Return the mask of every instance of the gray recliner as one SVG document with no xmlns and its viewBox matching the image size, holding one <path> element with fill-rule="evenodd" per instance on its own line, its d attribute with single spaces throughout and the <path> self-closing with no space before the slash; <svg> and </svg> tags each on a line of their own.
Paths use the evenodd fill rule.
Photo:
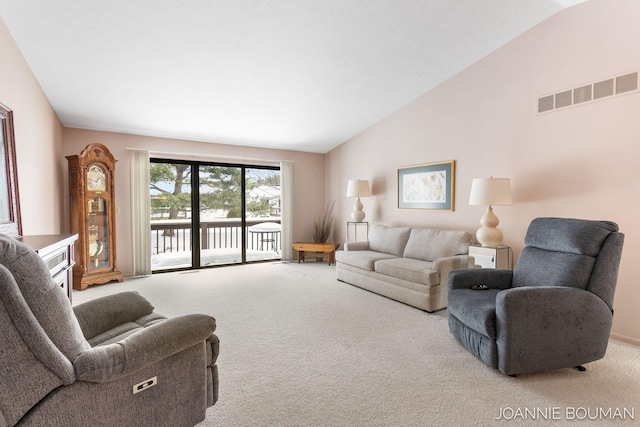
<svg viewBox="0 0 640 427">
<path fill-rule="evenodd" d="M 526 235 L 524 248 L 513 270 L 469 269 L 452 271 L 448 278 L 448 320 L 450 330 L 460 344 L 488 365 L 508 375 L 576 367 L 582 370 L 582 365 L 602 358 L 606 352 L 613 316 L 613 301 L 624 238 L 614 222 L 558 218 L 537 218 L 531 222 Z M 485 284 L 486 289 L 473 289 Z"/>
<path fill-rule="evenodd" d="M 205 418 L 206 408 L 216 403 L 218 377 L 216 363 L 219 345 L 215 330 L 215 319 L 205 315 L 189 315 L 168 319 L 153 312 L 153 307 L 137 293 L 122 293 L 97 299 L 78 306 L 74 310 L 62 289 L 53 281 L 42 259 L 28 247 L 6 235 L 0 236 L 0 426 L 193 426 Z"/>
</svg>

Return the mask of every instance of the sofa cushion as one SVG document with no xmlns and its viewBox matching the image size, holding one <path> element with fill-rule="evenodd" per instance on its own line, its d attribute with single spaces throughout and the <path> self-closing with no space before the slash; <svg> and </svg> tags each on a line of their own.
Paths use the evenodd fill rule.
<svg viewBox="0 0 640 427">
<path fill-rule="evenodd" d="M 411 231 L 411 227 L 390 227 L 373 223 L 369 233 L 369 250 L 395 255 L 400 257 L 403 256 L 404 250 Z"/>
<path fill-rule="evenodd" d="M 408 281 L 429 286 L 434 286 L 440 284 L 440 278 L 438 272 L 432 270 L 432 263 L 427 261 L 418 260 L 406 258 L 394 258 L 390 259 L 380 260 L 375 263 L 375 271 L 381 274 L 394 277 Z"/>
<path fill-rule="evenodd" d="M 357 251 L 336 251 L 336 262 L 346 264 L 355 267 L 370 271 L 374 271 L 375 262 L 381 260 L 386 259 L 397 258 L 393 255 L 367 250 L 359 250 Z"/>
<path fill-rule="evenodd" d="M 411 258 L 420 260 L 431 261 L 441 258 L 464 254 L 467 254 L 471 237 L 469 233 L 465 231 L 444 230 L 432 229 L 412 228 L 403 255 L 407 258 Z"/>
</svg>

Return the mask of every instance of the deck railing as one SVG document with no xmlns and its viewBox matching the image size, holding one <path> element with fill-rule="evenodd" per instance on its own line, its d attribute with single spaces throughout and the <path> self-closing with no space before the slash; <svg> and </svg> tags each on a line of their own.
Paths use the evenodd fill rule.
<svg viewBox="0 0 640 427">
<path fill-rule="evenodd" d="M 167 253 L 187 251 L 191 251 L 191 219 L 177 219 L 175 220 L 167 220 L 151 221 L 152 255 Z M 200 235 L 201 249 L 238 249 L 242 247 L 242 223 L 240 219 L 226 219 L 200 222 Z M 246 219 L 247 237 L 247 250 L 274 250 L 279 252 L 281 248 L 281 233 L 277 231 L 251 233 L 249 227 L 266 222 L 273 223 L 281 223 L 279 218 Z"/>
</svg>

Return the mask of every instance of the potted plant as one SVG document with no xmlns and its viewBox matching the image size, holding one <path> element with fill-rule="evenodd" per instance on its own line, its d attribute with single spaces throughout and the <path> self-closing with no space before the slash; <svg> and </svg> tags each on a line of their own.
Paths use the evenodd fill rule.
<svg viewBox="0 0 640 427">
<path fill-rule="evenodd" d="M 333 225 L 333 217 L 332 213 L 336 199 L 327 207 L 322 218 L 317 218 L 314 227 L 314 243 L 326 243 L 330 236 L 332 231 Z"/>
</svg>

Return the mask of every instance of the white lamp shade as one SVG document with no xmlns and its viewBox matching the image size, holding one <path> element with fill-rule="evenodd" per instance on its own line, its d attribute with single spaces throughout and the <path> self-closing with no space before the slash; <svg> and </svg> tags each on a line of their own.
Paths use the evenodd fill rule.
<svg viewBox="0 0 640 427">
<path fill-rule="evenodd" d="M 491 178 L 481 178 L 473 179 L 471 188 L 471 192 L 469 201 L 469 205 L 496 206 L 506 206 L 512 204 L 511 187 L 509 178 Z"/>
<path fill-rule="evenodd" d="M 349 180 L 348 184 L 346 197 L 369 197 L 370 195 L 369 182 L 366 180 L 361 180 Z"/>
</svg>

